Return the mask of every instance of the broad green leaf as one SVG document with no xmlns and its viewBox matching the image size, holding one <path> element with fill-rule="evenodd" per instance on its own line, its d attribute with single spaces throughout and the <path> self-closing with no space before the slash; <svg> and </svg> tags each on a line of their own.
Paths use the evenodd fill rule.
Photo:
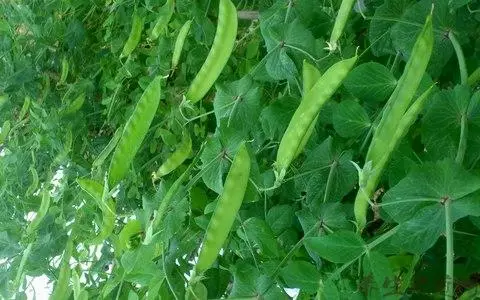
<svg viewBox="0 0 480 300">
<path fill-rule="evenodd" d="M 298 288 L 306 292 L 311 293 L 315 293 L 318 288 L 320 278 L 320 274 L 313 264 L 304 261 L 292 261 L 286 266 L 281 269 L 280 274 L 286 284 L 289 288 Z"/>
<path fill-rule="evenodd" d="M 297 189 L 305 189 L 306 192 L 307 202 L 315 206 L 322 202 L 332 202 L 339 201 L 352 190 L 356 182 L 357 173 L 354 167 L 350 162 L 352 158 L 352 152 L 348 150 L 344 151 L 337 142 L 336 144 L 331 137 L 329 137 L 316 147 L 307 153 L 307 157 L 299 172 L 301 174 L 307 174 L 310 176 L 299 176 L 296 181 Z M 328 191 L 328 195 L 324 196 L 326 191 Z"/>
<path fill-rule="evenodd" d="M 370 251 L 366 253 L 363 259 L 363 263 L 364 275 L 367 278 L 373 278 L 373 282 L 374 282 L 370 288 L 373 289 L 382 296 L 383 300 L 389 294 L 391 298 L 395 292 L 395 276 L 390 265 L 390 263 L 387 257 L 379 252 L 375 251 Z"/>
<path fill-rule="evenodd" d="M 261 113 L 260 119 L 262 126 L 264 132 L 267 138 L 274 140 L 275 139 L 279 140 L 285 131 L 288 125 L 293 114 L 297 108 L 299 104 L 299 100 L 294 98 L 286 97 L 281 97 L 263 109 Z"/>
<path fill-rule="evenodd" d="M 265 299 L 288 299 L 280 287 L 272 283 L 271 278 L 263 274 L 254 266 L 244 261 L 239 260 L 234 266 L 232 264 L 233 282 L 229 298 L 240 298 L 261 297 Z"/>
<path fill-rule="evenodd" d="M 258 218 L 253 217 L 243 222 L 243 226 L 237 229 L 237 235 L 241 238 L 246 242 L 250 243 L 251 246 L 257 249 L 259 254 L 263 256 L 270 257 L 277 257 L 280 255 L 280 251 L 279 246 L 276 240 L 273 232 L 266 222 Z M 245 231 L 244 233 L 243 228 Z"/>
<path fill-rule="evenodd" d="M 222 119 L 227 120 L 227 125 L 247 132 L 253 127 L 259 116 L 261 111 L 261 98 L 262 94 L 259 85 L 252 81 L 250 77 L 245 77 L 237 81 L 227 84 L 217 86 L 217 91 L 214 102 L 214 108 L 217 121 L 217 126 L 220 126 L 220 120 Z M 247 122 L 244 120 L 250 120 Z"/>
<path fill-rule="evenodd" d="M 298 72 L 296 68 L 295 64 L 288 54 L 284 47 L 278 49 L 274 49 L 271 54 L 267 60 L 266 65 L 266 69 L 268 74 L 275 80 L 293 79 Z"/>
<path fill-rule="evenodd" d="M 327 260 L 336 263 L 346 263 L 358 257 L 366 251 L 366 244 L 359 235 L 349 231 L 338 231 L 331 234 L 318 237 L 305 238 L 305 244 L 307 248 Z"/>
<path fill-rule="evenodd" d="M 292 227 L 294 219 L 295 213 L 294 208 L 289 205 L 278 205 L 271 208 L 268 212 L 266 217 L 266 221 L 276 236 L 277 236 L 285 230 Z"/>
<path fill-rule="evenodd" d="M 369 38 L 371 45 L 373 54 L 377 56 L 388 55 L 396 55 L 396 52 L 393 46 L 391 36 L 391 29 L 397 19 L 401 17 L 410 4 L 414 2 L 413 0 L 387 0 L 376 9 L 372 20 L 370 24 L 369 33 Z"/>
<path fill-rule="evenodd" d="M 338 134 L 343 137 L 352 137 L 356 138 L 366 131 L 372 124 L 368 115 L 365 110 L 361 105 L 354 101 L 350 100 L 345 100 L 336 106 L 334 111 L 333 118 L 333 125 Z"/>
<path fill-rule="evenodd" d="M 391 72 L 384 65 L 374 62 L 368 62 L 355 67 L 349 74 L 345 80 L 344 84 L 348 91 L 361 100 L 367 102 L 382 102 L 388 99 L 395 88 L 397 81 Z"/>
</svg>

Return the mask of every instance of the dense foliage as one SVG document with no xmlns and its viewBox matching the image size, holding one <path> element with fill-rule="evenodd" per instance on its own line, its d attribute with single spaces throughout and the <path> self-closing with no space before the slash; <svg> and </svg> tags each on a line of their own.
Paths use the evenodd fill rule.
<svg viewBox="0 0 480 300">
<path fill-rule="evenodd" d="M 473 299 L 480 296 L 480 25 L 480 0 L 260 0 L 36 0 L 0 1 L 0 298 L 24 299 L 33 278 L 44 275 L 53 283 L 52 299 L 210 299 L 227 298 L 260 299 L 288 299 L 292 289 L 298 289 L 298 299 L 438 299 Z M 345 26 L 333 25 L 344 17 Z"/>
</svg>

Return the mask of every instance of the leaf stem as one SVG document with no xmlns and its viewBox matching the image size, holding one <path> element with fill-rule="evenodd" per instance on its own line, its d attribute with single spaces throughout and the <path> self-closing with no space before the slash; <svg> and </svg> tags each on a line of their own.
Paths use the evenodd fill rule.
<svg viewBox="0 0 480 300">
<path fill-rule="evenodd" d="M 444 204 L 445 210 L 445 226 L 446 246 L 446 261 L 445 284 L 445 300 L 449 300 L 453 299 L 453 295 L 454 289 L 453 291 L 454 261 L 454 255 L 453 232 L 453 225 L 451 213 L 451 199 L 447 199 Z"/>
<path fill-rule="evenodd" d="M 455 162 L 461 165 L 463 162 L 467 147 L 468 126 L 466 113 L 465 111 L 462 115 L 461 120 L 461 125 L 460 138 L 457 152 Z"/>
<path fill-rule="evenodd" d="M 456 38 L 453 32 L 454 31 L 449 31 L 448 36 L 456 53 L 458 61 L 460 73 L 461 80 L 461 84 L 463 85 L 467 85 L 468 79 L 468 73 L 467 69 L 464 55 L 460 44 Z"/>
</svg>

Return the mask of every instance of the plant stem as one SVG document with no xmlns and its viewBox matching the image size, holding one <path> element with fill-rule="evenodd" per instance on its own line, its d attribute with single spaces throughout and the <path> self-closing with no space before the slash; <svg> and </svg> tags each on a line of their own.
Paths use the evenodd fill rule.
<svg viewBox="0 0 480 300">
<path fill-rule="evenodd" d="M 467 121 L 466 113 L 465 111 L 462 115 L 461 120 L 461 126 L 460 139 L 456 156 L 456 160 L 455 158 L 456 163 L 462 165 L 463 161 L 467 147 L 468 126 Z"/>
<path fill-rule="evenodd" d="M 446 261 L 445 284 L 445 300 L 449 300 L 453 299 L 453 295 L 454 289 L 453 291 L 454 261 L 454 256 L 453 233 L 453 225 L 451 213 L 451 199 L 447 199 L 444 204 L 445 210 L 445 221 L 446 225 L 445 229 L 446 243 Z"/>
<path fill-rule="evenodd" d="M 468 74 L 464 55 L 461 47 L 453 32 L 449 30 L 448 36 L 456 53 L 458 61 L 460 71 L 461 83 L 463 85 L 467 85 L 468 79 Z"/>
<path fill-rule="evenodd" d="M 293 0 L 289 0 L 289 1 L 285 17 L 284 22 L 286 24 L 288 20 L 291 10 L 293 2 Z"/>
</svg>

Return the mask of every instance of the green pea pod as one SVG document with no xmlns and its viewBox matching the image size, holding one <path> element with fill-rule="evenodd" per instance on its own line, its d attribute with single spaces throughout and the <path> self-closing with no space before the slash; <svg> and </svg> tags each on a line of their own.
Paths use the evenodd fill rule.
<svg viewBox="0 0 480 300">
<path fill-rule="evenodd" d="M 93 245 L 100 244 L 104 242 L 112 233 L 114 229 L 116 216 L 116 210 L 115 203 L 113 199 L 109 198 L 105 200 L 103 198 L 104 190 L 104 186 L 100 183 L 94 180 L 85 178 L 78 178 L 77 181 L 81 189 L 91 196 L 95 201 L 97 205 L 102 212 L 102 224 L 100 227 L 100 231 L 98 235 L 88 242 L 88 244 Z"/>
<path fill-rule="evenodd" d="M 29 169 L 32 174 L 32 182 L 30 186 L 28 188 L 25 194 L 27 197 L 32 195 L 37 190 L 39 182 L 39 179 L 38 174 L 35 168 L 34 169 L 34 165 L 31 165 Z"/>
<path fill-rule="evenodd" d="M 119 127 L 115 132 L 112 138 L 107 145 L 97 157 L 92 164 L 92 167 L 100 167 L 114 149 L 120 139 L 122 135 L 123 127 Z"/>
<path fill-rule="evenodd" d="M 51 197 L 50 196 L 48 191 L 44 190 L 42 193 L 42 198 L 40 206 L 35 217 L 32 221 L 28 226 L 26 230 L 27 235 L 34 233 L 46 215 L 48 211 L 50 204 Z"/>
<path fill-rule="evenodd" d="M 65 84 L 66 80 L 68 76 L 69 70 L 69 65 L 68 61 L 66 57 L 63 57 L 62 62 L 62 67 L 60 79 L 57 84 L 57 85 L 61 85 Z"/>
<path fill-rule="evenodd" d="M 27 114 L 28 110 L 30 107 L 31 102 L 31 98 L 28 96 L 26 96 L 24 100 L 24 103 L 20 112 L 18 116 L 18 120 L 20 121 L 24 119 Z"/>
<path fill-rule="evenodd" d="M 366 224 L 366 217 L 368 206 L 368 201 L 375 191 L 377 185 L 386 163 L 391 151 L 392 137 L 398 135 L 397 130 L 400 128 L 406 112 L 413 98 L 427 67 L 432 52 L 434 40 L 431 13 L 427 18 L 424 26 L 416 41 L 409 59 L 405 68 L 404 72 L 386 105 L 380 122 L 373 136 L 365 161 L 372 165 L 373 172 L 367 181 L 366 187 L 359 189 L 355 202 L 354 208 L 356 220 L 359 231 L 363 230 Z"/>
<path fill-rule="evenodd" d="M 177 168 L 187 159 L 191 152 L 192 148 L 192 142 L 190 136 L 188 132 L 183 132 L 183 138 L 181 143 L 173 153 L 167 159 L 159 168 L 153 175 L 153 179 L 156 180 L 168 174 Z"/>
<path fill-rule="evenodd" d="M 159 10 L 157 19 L 153 28 L 151 32 L 150 36 L 152 40 L 156 40 L 164 31 L 170 21 L 174 11 L 174 0 L 167 0 L 167 1 Z"/>
<path fill-rule="evenodd" d="M 133 15 L 132 26 L 131 31 L 127 40 L 123 48 L 120 58 L 123 58 L 129 56 L 135 49 L 140 41 L 145 19 L 143 15 L 142 15 L 137 11 L 135 11 Z"/>
<path fill-rule="evenodd" d="M 233 50 L 238 26 L 237 13 L 235 5 L 229 0 L 220 0 L 218 22 L 215 36 L 212 47 L 203 65 L 191 84 L 186 95 L 187 100 L 193 103 L 197 102 L 202 99 L 213 85 L 219 76 L 227 62 Z"/>
<path fill-rule="evenodd" d="M 309 92 L 320 78 L 321 74 L 319 70 L 304 59 L 303 66 L 303 93 L 305 94 Z M 312 123 L 309 127 L 298 148 L 294 158 L 298 157 L 303 151 L 315 128 L 318 118 L 318 114 Z"/>
<path fill-rule="evenodd" d="M 71 268 L 70 267 L 70 259 L 72 254 L 73 246 L 73 241 L 71 235 L 68 240 L 62 260 L 61 264 L 60 269 L 59 275 L 57 280 L 52 294 L 50 298 L 52 300 L 60 300 L 69 299 L 72 290 L 69 286 Z"/>
<path fill-rule="evenodd" d="M 323 106 L 335 92 L 341 84 L 357 60 L 357 56 L 338 62 L 329 68 L 320 78 L 315 84 L 304 96 L 304 98 L 295 112 L 290 122 L 288 127 L 281 140 L 277 154 L 277 159 L 275 165 L 276 181 L 275 185 L 278 186 L 281 182 L 290 164 L 294 158 L 301 143 L 307 132 Z"/>
<path fill-rule="evenodd" d="M 243 142 L 239 148 L 226 178 L 222 194 L 219 199 L 213 214 L 208 225 L 195 269 L 195 273 L 199 274 L 210 268 L 216 259 L 219 252 L 228 235 L 233 224 L 238 211 L 242 203 L 249 179 L 250 167 L 250 158 L 246 147 Z"/>
<path fill-rule="evenodd" d="M 375 191 L 376 187 L 384 169 L 386 166 L 392 154 L 402 139 L 408 132 L 412 124 L 413 124 L 424 107 L 426 102 L 429 98 L 434 86 L 433 84 L 429 89 L 422 94 L 410 107 L 398 123 L 395 131 L 390 138 L 390 142 L 387 148 L 383 149 L 383 157 L 378 160 L 373 166 L 373 170 L 369 172 L 364 185 L 360 187 L 355 200 L 354 211 L 360 231 L 364 229 L 365 223 L 359 223 L 359 220 L 362 221 L 366 218 L 366 214 L 368 207 L 368 201 Z"/>
<path fill-rule="evenodd" d="M 136 220 L 131 220 L 127 222 L 127 223 L 123 228 L 119 234 L 119 240 L 120 248 L 123 249 L 130 249 L 135 247 L 135 242 L 136 238 L 140 236 L 143 231 L 140 221 Z"/>
<path fill-rule="evenodd" d="M 82 107 L 85 101 L 85 93 L 82 93 L 76 98 L 62 111 L 62 115 L 71 115 L 79 111 Z"/>
<path fill-rule="evenodd" d="M 11 129 L 11 124 L 9 120 L 5 120 L 1 128 L 0 137 L 0 144 L 4 143 L 6 141 Z"/>
<path fill-rule="evenodd" d="M 339 11 L 335 20 L 334 27 L 332 31 L 329 44 L 329 49 L 334 52 L 338 46 L 338 41 L 342 34 L 346 24 L 348 20 L 348 17 L 353 7 L 355 0 L 343 0 L 340 7 Z"/>
<path fill-rule="evenodd" d="M 188 19 L 185 23 L 181 28 L 178 35 L 176 40 L 172 57 L 172 69 L 176 69 L 177 65 L 178 65 L 185 41 L 191 26 L 192 21 Z"/>
<path fill-rule="evenodd" d="M 147 133 L 159 105 L 161 89 L 161 76 L 157 76 L 148 86 L 145 90 L 137 104 L 131 116 L 125 126 L 122 135 L 114 152 L 111 162 L 109 172 L 109 186 L 113 187 L 119 183 L 125 176 L 129 168 Z"/>
</svg>

